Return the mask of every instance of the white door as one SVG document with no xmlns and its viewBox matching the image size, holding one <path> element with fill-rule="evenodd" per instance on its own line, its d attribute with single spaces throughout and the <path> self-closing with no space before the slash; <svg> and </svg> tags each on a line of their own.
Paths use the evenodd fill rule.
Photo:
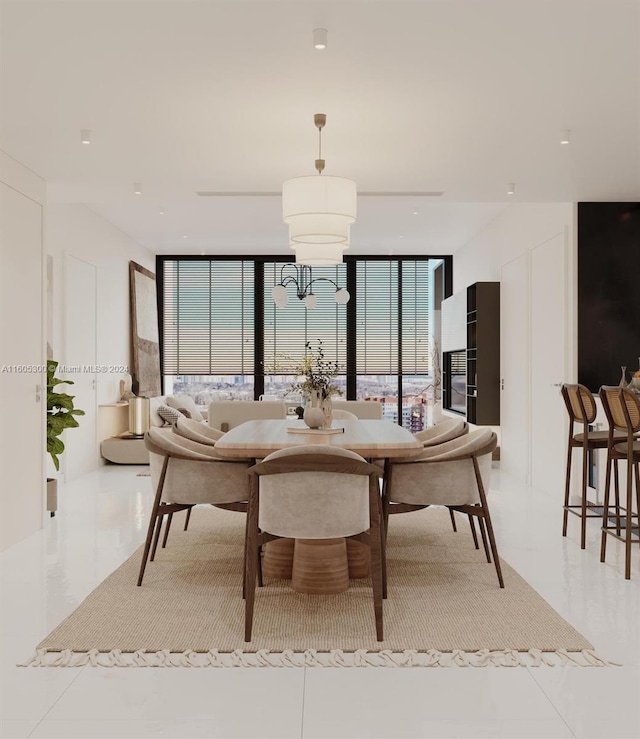
<svg viewBox="0 0 640 739">
<path fill-rule="evenodd" d="M 569 294 L 567 258 L 568 252 L 565 233 L 559 235 L 531 250 L 530 307 L 531 329 L 531 485 L 556 493 L 561 498 L 564 482 L 566 458 L 566 411 L 560 392 L 560 385 L 569 379 L 569 334 L 568 330 Z"/>
<path fill-rule="evenodd" d="M 529 292 L 528 257 L 526 253 L 502 267 L 501 274 L 501 404 L 501 435 L 500 468 L 524 482 L 529 482 L 529 339 L 529 313 L 528 296 Z"/>
<path fill-rule="evenodd" d="M 45 444 L 45 405 L 41 387 L 46 382 L 43 370 L 42 291 L 42 205 L 0 182 L 0 420 L 0 467 L 2 478 L 0 485 L 0 539 L 3 550 L 41 528 L 42 524 L 45 473 L 44 466 Z"/>
<path fill-rule="evenodd" d="M 97 313 L 96 304 L 96 267 L 67 253 L 65 257 L 64 288 L 64 341 L 65 345 L 64 362 L 68 370 L 64 377 L 73 381 L 75 385 L 66 387 L 70 395 L 75 396 L 74 405 L 86 413 L 77 419 L 81 427 L 65 430 L 64 435 L 65 451 L 62 460 L 66 480 L 71 480 L 97 468 L 98 464 L 96 362 L 97 351 L 96 332 Z"/>
</svg>

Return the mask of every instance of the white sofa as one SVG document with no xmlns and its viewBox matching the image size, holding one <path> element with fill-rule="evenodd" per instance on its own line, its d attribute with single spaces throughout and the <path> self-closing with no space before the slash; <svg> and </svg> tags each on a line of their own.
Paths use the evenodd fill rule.
<svg viewBox="0 0 640 739">
<path fill-rule="evenodd" d="M 115 464 L 148 464 L 150 459 L 143 438 L 112 437 L 101 441 L 101 454 L 104 459 Z M 162 429 L 169 433 L 172 429 L 172 425 L 168 423 L 159 415 L 158 410 L 162 405 L 179 410 L 186 408 L 192 418 L 204 421 L 208 409 L 196 406 L 192 399 L 184 395 L 176 396 L 159 396 L 150 398 L 150 426 Z"/>
</svg>

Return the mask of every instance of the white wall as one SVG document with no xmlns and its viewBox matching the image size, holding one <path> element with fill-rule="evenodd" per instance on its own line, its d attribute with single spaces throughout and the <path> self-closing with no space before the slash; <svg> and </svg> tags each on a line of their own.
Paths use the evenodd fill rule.
<svg viewBox="0 0 640 739">
<path fill-rule="evenodd" d="M 66 255 L 70 255 L 96 266 L 96 324 L 97 352 L 96 361 L 98 365 L 130 365 L 129 274 L 129 261 L 133 260 L 155 272 L 155 256 L 148 250 L 140 247 L 122 232 L 84 205 L 50 203 L 47 208 L 45 235 L 45 251 L 53 257 L 54 280 L 53 321 L 53 337 L 52 344 L 54 357 L 62 363 L 66 361 L 64 354 L 65 264 Z M 97 378 L 97 404 L 114 403 L 119 397 L 119 383 L 122 378 L 122 373 L 98 373 Z M 67 442 L 73 444 L 71 434 L 80 432 L 72 429 L 67 435 Z M 96 455 L 94 467 L 99 463 Z"/>
<path fill-rule="evenodd" d="M 565 227 L 573 229 L 575 205 L 571 203 L 529 203 L 510 205 L 467 244 L 454 254 L 454 293 L 478 281 L 499 281 L 502 266 L 517 257 L 563 232 Z"/>
<path fill-rule="evenodd" d="M 0 151 L 0 417 L 3 421 L 0 427 L 0 508 L 0 542 L 3 549 L 37 531 L 42 525 L 45 477 L 44 472 L 45 440 L 45 405 L 41 387 L 44 383 L 43 288 L 43 259 L 42 226 L 46 187 L 43 180 L 6 154 Z"/>
<path fill-rule="evenodd" d="M 530 268 L 532 250 L 559 237 L 566 246 L 566 278 L 565 291 L 567 330 L 564 338 L 557 341 L 559 346 L 546 346 L 547 357 L 565 357 L 564 376 L 556 378 L 561 381 L 573 381 L 577 375 L 577 335 L 576 302 L 577 260 L 575 217 L 575 205 L 571 203 L 534 203 L 511 205 L 454 255 L 454 294 L 477 281 L 501 281 L 502 267 L 525 254 L 527 289 L 526 302 L 529 307 L 545 300 L 546 281 L 537 277 L 533 277 Z M 531 340 L 530 311 L 501 304 L 501 315 L 518 316 L 517 321 L 523 325 L 510 327 L 510 337 L 517 335 L 522 344 L 520 355 L 528 356 L 529 368 L 518 380 L 518 391 L 526 394 L 529 399 L 538 397 L 542 391 L 546 394 L 557 393 L 560 404 L 559 389 L 529 387 L 535 374 L 531 372 L 531 365 L 542 358 L 531 356 L 530 345 Z M 511 460 L 502 458 L 505 466 L 511 470 L 529 470 L 529 460 Z M 528 425 L 528 437 L 531 444 L 542 440 L 532 438 L 531 412 L 521 422 Z M 543 442 L 554 445 L 552 452 L 556 454 L 556 442 L 551 436 Z M 554 489 L 559 485 L 561 491 L 563 479 L 554 480 Z M 524 444 L 520 444 L 522 455 L 528 454 Z M 502 392 L 503 408 L 508 393 Z M 501 433 L 504 439 L 505 431 L 504 426 Z M 564 436 L 564 427 L 559 433 Z"/>
<path fill-rule="evenodd" d="M 130 365 L 129 280 L 129 261 L 134 260 L 155 273 L 155 257 L 150 251 L 139 246 L 113 225 L 83 205 L 49 204 L 47 208 L 45 239 L 46 252 L 54 257 L 54 301 L 53 342 L 54 352 L 64 361 L 60 352 L 64 346 L 63 337 L 63 320 L 64 298 L 63 292 L 64 258 L 65 252 L 96 266 L 97 272 L 97 363 L 108 365 Z M 118 397 L 120 376 L 116 377 L 107 374 L 98 376 L 98 403 L 114 402 Z"/>
</svg>

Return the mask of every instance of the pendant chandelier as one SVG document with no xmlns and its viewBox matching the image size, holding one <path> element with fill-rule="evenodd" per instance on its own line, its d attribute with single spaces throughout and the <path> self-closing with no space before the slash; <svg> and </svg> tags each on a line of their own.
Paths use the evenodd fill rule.
<svg viewBox="0 0 640 739">
<path fill-rule="evenodd" d="M 328 282 L 335 288 L 335 302 L 339 305 L 345 305 L 349 302 L 350 294 L 345 288 L 340 288 L 337 283 L 329 278 L 323 277 L 314 278 L 311 267 L 305 264 L 286 264 L 281 268 L 280 283 L 272 287 L 272 297 L 277 308 L 284 308 L 288 302 L 287 288 L 291 285 L 295 286 L 296 295 L 299 300 L 304 300 L 307 309 L 314 309 L 317 304 L 317 297 L 313 291 L 313 283 Z"/>
<path fill-rule="evenodd" d="M 283 219 L 289 226 L 290 247 L 296 251 L 296 263 L 309 266 L 332 265 L 343 262 L 343 252 L 350 246 L 350 226 L 356 219 L 357 188 L 355 181 L 341 177 L 324 175 L 325 161 L 322 157 L 321 135 L 326 122 L 326 114 L 314 114 L 314 124 L 318 128 L 319 144 L 318 157 L 315 161 L 316 175 L 297 177 L 284 182 L 282 191 Z"/>
</svg>

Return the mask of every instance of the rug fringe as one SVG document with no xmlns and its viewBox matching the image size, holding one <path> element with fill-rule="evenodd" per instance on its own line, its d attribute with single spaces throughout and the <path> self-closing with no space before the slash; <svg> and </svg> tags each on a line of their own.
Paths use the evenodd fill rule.
<svg viewBox="0 0 640 739">
<path fill-rule="evenodd" d="M 363 649 L 349 652 L 338 649 L 323 653 L 315 650 L 273 652 L 262 650 L 247 652 L 238 649 L 231 652 L 223 652 L 213 649 L 205 653 L 188 650 L 181 652 L 137 650 L 133 652 L 123 652 L 117 649 L 105 652 L 94 649 L 82 653 L 70 650 L 52 651 L 39 648 L 30 659 L 18 665 L 23 667 L 138 667 L 172 668 L 177 667 L 195 668 L 208 667 L 271 667 L 277 668 L 324 667 L 379 667 L 402 668 L 429 667 L 512 667 L 571 666 L 586 667 L 621 666 L 596 655 L 593 650 L 569 651 L 561 649 L 554 651 L 531 649 L 526 652 L 511 650 L 492 651 L 487 649 L 471 652 L 456 650 L 450 652 L 407 650 L 400 652 L 385 649 L 374 653 Z"/>
</svg>

